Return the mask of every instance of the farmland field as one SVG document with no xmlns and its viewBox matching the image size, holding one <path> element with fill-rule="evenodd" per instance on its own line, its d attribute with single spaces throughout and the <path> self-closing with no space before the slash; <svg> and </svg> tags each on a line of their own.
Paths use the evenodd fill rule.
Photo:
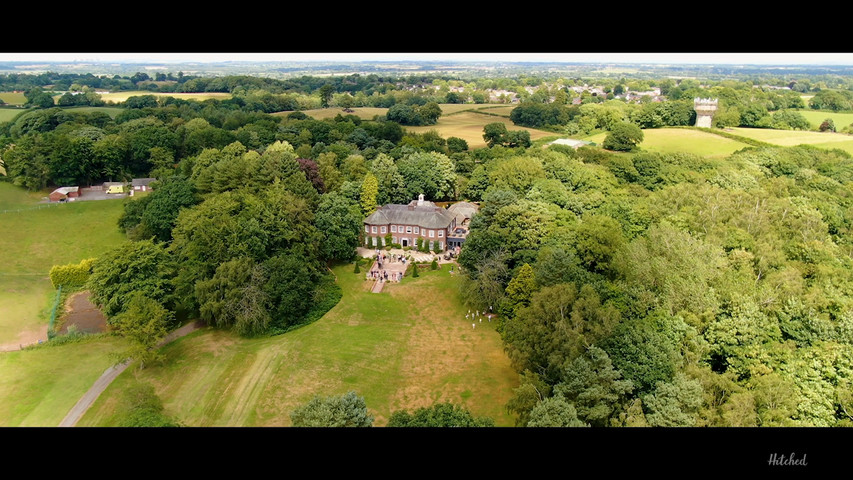
<svg viewBox="0 0 853 480">
<path fill-rule="evenodd" d="M 841 113 L 825 111 L 807 110 L 792 110 L 801 114 L 811 123 L 814 128 L 818 128 L 822 122 L 828 118 L 832 119 L 837 130 L 839 130 L 846 126 L 853 124 L 853 113 Z"/>
<path fill-rule="evenodd" d="M 828 132 L 777 130 L 739 127 L 731 129 L 735 134 L 782 146 L 791 146 L 805 144 L 823 148 L 838 148 L 853 154 L 853 136 L 845 134 Z"/>
<path fill-rule="evenodd" d="M 642 150 L 662 153 L 685 152 L 708 157 L 725 157 L 736 151 L 749 146 L 744 143 L 709 133 L 688 129 L 666 128 L 643 130 L 644 139 L 640 146 Z M 601 145 L 606 137 L 606 133 L 600 133 L 584 139 Z"/>
<path fill-rule="evenodd" d="M 126 370 L 80 421 L 79 426 L 111 426 L 123 386 L 135 379 L 152 384 L 163 402 L 166 414 L 189 426 L 290 426 L 290 412 L 316 395 L 339 395 L 351 390 L 364 397 L 377 426 L 385 425 L 392 411 L 419 408 L 445 400 L 464 405 L 475 415 L 492 417 L 498 426 L 514 424 L 504 407 L 517 383 L 517 375 L 511 367 L 493 323 L 483 322 L 473 329 L 458 295 L 458 278 L 449 274 L 447 265 L 441 271 L 427 271 L 418 278 L 406 277 L 401 284 L 388 284 L 382 293 L 372 294 L 363 274 L 353 274 L 351 264 L 333 269 L 345 294 L 339 304 L 316 322 L 275 338 L 244 339 L 224 330 L 203 329 L 163 347 L 166 363 L 140 371 Z"/>
<path fill-rule="evenodd" d="M 118 337 L 98 336 L 79 342 L 39 347 L 12 352 L 0 352 L 0 427 L 30 426 L 35 427 L 56 427 L 69 411 L 94 382 L 113 362 L 110 355 L 124 346 L 124 341 Z"/>
<path fill-rule="evenodd" d="M 103 112 L 108 114 L 112 118 L 114 118 L 121 112 L 125 110 L 123 108 L 113 107 L 73 107 L 66 110 L 77 112 L 84 112 L 89 113 L 97 111 Z"/>
<path fill-rule="evenodd" d="M 110 101 L 118 103 L 126 101 L 130 97 L 134 96 L 153 95 L 159 97 L 166 97 L 168 96 L 188 100 L 196 100 L 201 101 L 212 98 L 221 99 L 228 99 L 232 97 L 231 93 L 217 92 L 193 93 L 161 93 L 142 90 L 143 91 L 126 91 L 103 94 L 100 97 L 105 101 Z"/>
<path fill-rule="evenodd" d="M 436 125 L 413 127 L 404 127 L 408 130 L 418 133 L 422 133 L 435 129 L 443 138 L 454 137 L 462 138 L 468 142 L 469 148 L 477 148 L 486 146 L 483 136 L 483 127 L 490 123 L 504 123 L 508 130 L 526 130 L 530 132 L 532 140 L 555 135 L 554 133 L 514 125 L 508 118 L 491 115 L 485 115 L 472 112 L 463 112 L 453 115 L 440 117 Z"/>
<path fill-rule="evenodd" d="M 6 103 L 12 105 L 23 105 L 27 100 L 23 93 L 7 92 L 0 92 L 0 98 Z"/>
<path fill-rule="evenodd" d="M 353 108 L 353 113 L 344 112 L 342 108 L 336 107 L 335 108 L 315 109 L 301 111 L 305 114 L 317 120 L 323 120 L 329 118 L 333 118 L 339 114 L 343 116 L 350 114 L 355 115 L 364 120 L 372 120 L 375 115 L 386 115 L 388 108 L 361 107 Z M 294 112 L 288 111 L 283 112 L 278 112 L 272 115 L 281 116 L 286 116 Z"/>
<path fill-rule="evenodd" d="M 10 121 L 20 114 L 20 113 L 28 111 L 30 109 L 16 108 L 0 108 L 0 123 Z"/>
<path fill-rule="evenodd" d="M 43 339 L 49 315 L 48 310 L 54 291 L 48 277 L 49 269 L 55 264 L 65 264 L 96 256 L 124 241 L 124 236 L 118 231 L 117 220 L 123 210 L 123 202 L 119 200 L 84 201 L 41 207 L 37 202 L 46 192 L 31 193 L 7 183 L 0 183 L 0 222 L 3 226 L 0 238 L 0 249 L 5 257 L 0 269 L 0 345 L 21 343 L 36 334 Z M 28 209 L 23 211 L 3 213 L 3 210 Z"/>
</svg>

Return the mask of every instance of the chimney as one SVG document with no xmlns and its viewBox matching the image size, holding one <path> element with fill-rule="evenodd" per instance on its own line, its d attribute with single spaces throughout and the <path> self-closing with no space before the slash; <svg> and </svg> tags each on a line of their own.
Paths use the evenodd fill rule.
<svg viewBox="0 0 853 480">
<path fill-rule="evenodd" d="M 417 204 L 418 206 L 422 206 L 424 202 L 424 195 L 422 194 L 420 194 L 418 198 L 418 202 Z"/>
</svg>

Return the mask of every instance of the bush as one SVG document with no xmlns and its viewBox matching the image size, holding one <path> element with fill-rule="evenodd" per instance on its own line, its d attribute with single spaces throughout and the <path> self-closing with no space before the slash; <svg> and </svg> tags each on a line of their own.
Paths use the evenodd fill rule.
<svg viewBox="0 0 853 480">
<path fill-rule="evenodd" d="M 298 427 L 371 427 L 373 422 L 373 416 L 368 413 L 364 398 L 351 391 L 344 395 L 337 397 L 333 396 L 327 397 L 317 396 L 306 404 L 295 409 L 291 414 L 293 426 Z"/>
<path fill-rule="evenodd" d="M 413 264 L 412 267 L 413 270 L 412 277 L 419 277 L 419 273 L 418 271 L 419 269 L 417 264 Z"/>
<path fill-rule="evenodd" d="M 57 288 L 61 285 L 68 286 L 83 286 L 88 280 L 92 271 L 92 266 L 95 260 L 94 258 L 83 259 L 79 264 L 56 265 L 51 268 L 49 275 L 54 288 Z"/>
<path fill-rule="evenodd" d="M 373 249 L 374 247 L 373 241 L 373 237 L 368 236 L 367 239 L 367 248 Z"/>
<path fill-rule="evenodd" d="M 360 267 L 359 269 L 360 259 L 356 259 L 355 264 L 354 273 L 356 274 L 360 273 Z"/>
<path fill-rule="evenodd" d="M 437 259 L 434 258 L 432 261 L 430 266 L 431 270 L 437 270 L 438 268 L 438 264 Z"/>
<path fill-rule="evenodd" d="M 436 241 L 433 246 L 433 251 L 437 254 L 442 253 L 443 249 L 442 250 L 440 242 Z"/>
</svg>

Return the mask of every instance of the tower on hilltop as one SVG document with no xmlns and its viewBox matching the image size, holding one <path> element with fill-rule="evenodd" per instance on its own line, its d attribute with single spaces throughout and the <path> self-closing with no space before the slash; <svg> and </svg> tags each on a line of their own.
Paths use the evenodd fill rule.
<svg viewBox="0 0 853 480">
<path fill-rule="evenodd" d="M 694 109 L 697 115 L 695 127 L 711 128 L 713 115 L 717 109 L 718 103 L 718 99 L 710 99 L 694 98 Z"/>
</svg>

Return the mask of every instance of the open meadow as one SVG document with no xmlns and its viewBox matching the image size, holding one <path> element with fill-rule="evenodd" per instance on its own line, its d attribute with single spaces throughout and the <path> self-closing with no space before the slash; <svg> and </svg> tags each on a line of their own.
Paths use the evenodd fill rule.
<svg viewBox="0 0 853 480">
<path fill-rule="evenodd" d="M 23 93 L 9 92 L 0 92 L 0 100 L 7 104 L 12 105 L 23 105 L 27 100 Z"/>
<path fill-rule="evenodd" d="M 30 109 L 18 108 L 0 108 L 0 123 L 7 122 L 12 120 L 18 115 L 29 110 Z"/>
<path fill-rule="evenodd" d="M 113 336 L 100 335 L 80 341 L 56 345 L 45 345 L 12 352 L 0 352 L 0 427 L 56 427 L 70 410 L 107 368 L 115 362 L 112 355 L 125 347 L 124 339 Z"/>
<path fill-rule="evenodd" d="M 721 158 L 727 156 L 736 151 L 749 146 L 741 142 L 702 131 L 679 128 L 662 128 L 658 129 L 643 129 L 644 139 L 640 146 L 642 150 L 646 151 L 664 153 L 684 152 L 709 157 L 716 157 Z M 608 133 L 604 132 L 583 139 L 601 145 Z"/>
<path fill-rule="evenodd" d="M 45 205 L 37 202 L 48 192 L 29 192 L 5 182 L 0 182 L 0 248 L 5 258 L 0 268 L 0 346 L 7 344 L 29 343 L 35 336 L 45 340 L 49 311 L 55 291 L 47 275 L 52 265 L 78 262 L 85 258 L 95 257 L 125 240 L 124 235 L 117 229 L 117 221 L 123 210 L 123 200 L 81 201 L 64 204 Z"/>
<path fill-rule="evenodd" d="M 436 402 L 448 401 L 466 406 L 475 416 L 491 416 L 499 426 L 512 426 L 514 421 L 504 408 L 519 380 L 506 355 L 494 324 L 485 320 L 473 329 L 458 295 L 459 278 L 449 273 L 447 264 L 439 271 L 426 271 L 418 278 L 405 277 L 401 284 L 388 284 L 380 294 L 370 293 L 371 282 L 364 281 L 364 274 L 352 274 L 352 265 L 342 265 L 333 270 L 344 292 L 341 301 L 321 319 L 294 331 L 271 338 L 246 339 L 224 330 L 203 329 L 163 347 L 165 363 L 141 371 L 130 368 L 120 375 L 79 422 L 78 426 L 114 426 L 120 397 L 126 385 L 139 381 L 153 385 L 165 408 L 165 414 L 188 426 L 290 426 L 290 412 L 316 395 L 339 395 L 351 390 L 364 397 L 377 426 L 385 425 L 392 411 L 429 406 Z"/>
<path fill-rule="evenodd" d="M 317 120 L 323 120 L 336 117 L 339 114 L 343 116 L 349 115 L 353 115 L 357 116 L 363 120 L 372 120 L 377 115 L 386 115 L 388 108 L 360 107 L 354 108 L 352 113 L 345 112 L 341 107 L 334 107 L 332 108 L 326 108 L 306 110 L 301 112 L 306 115 Z M 294 112 L 291 111 L 284 111 L 271 114 L 277 116 L 286 116 Z"/>
</svg>

